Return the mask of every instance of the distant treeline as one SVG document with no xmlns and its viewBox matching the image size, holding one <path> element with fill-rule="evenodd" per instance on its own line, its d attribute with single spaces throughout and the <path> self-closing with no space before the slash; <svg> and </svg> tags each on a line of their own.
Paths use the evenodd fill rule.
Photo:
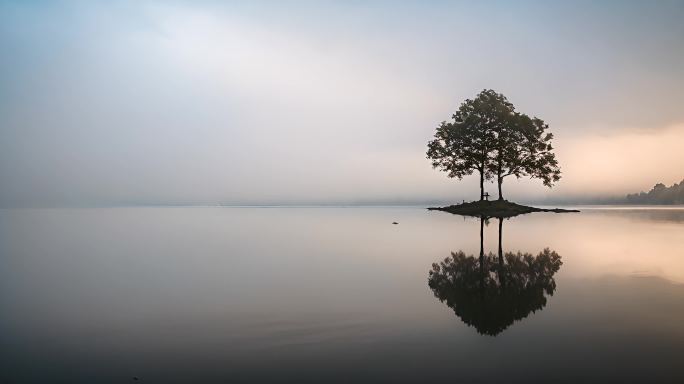
<svg viewBox="0 0 684 384">
<path fill-rule="evenodd" d="M 684 204 L 684 179 L 679 184 L 675 183 L 670 188 L 661 183 L 656 184 L 648 193 L 644 192 L 626 195 L 626 199 L 629 204 Z"/>
</svg>

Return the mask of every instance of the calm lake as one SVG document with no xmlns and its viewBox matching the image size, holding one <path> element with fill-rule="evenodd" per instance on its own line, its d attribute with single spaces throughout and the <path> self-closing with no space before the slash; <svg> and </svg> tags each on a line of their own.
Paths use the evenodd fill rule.
<svg viewBox="0 0 684 384">
<path fill-rule="evenodd" d="M 431 380 L 470 383 L 509 382 L 619 382 L 684 383 L 684 208 L 582 208 L 582 213 L 533 213 L 501 222 L 502 252 L 531 253 L 531 259 L 507 259 L 498 270 L 499 222 L 495 219 L 484 226 L 484 252 L 492 254 L 486 281 L 479 273 L 480 220 L 412 207 L 312 208 L 145 207 L 88 209 L 0 209 L 0 383 L 89 383 L 382 382 L 425 382 Z M 451 260 L 452 275 L 444 276 L 439 285 L 428 282 L 433 266 L 461 250 L 465 257 Z M 535 256 L 547 248 L 561 259 L 555 271 Z"/>
</svg>

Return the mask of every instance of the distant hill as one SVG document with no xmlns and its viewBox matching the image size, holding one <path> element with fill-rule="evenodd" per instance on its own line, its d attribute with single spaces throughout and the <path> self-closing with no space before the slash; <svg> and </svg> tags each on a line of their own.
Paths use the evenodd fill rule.
<svg viewBox="0 0 684 384">
<path fill-rule="evenodd" d="M 661 183 L 656 184 L 648 193 L 644 192 L 626 195 L 627 204 L 666 204 L 670 205 L 679 204 L 684 204 L 684 179 L 679 184 L 675 183 L 670 188 Z"/>
</svg>

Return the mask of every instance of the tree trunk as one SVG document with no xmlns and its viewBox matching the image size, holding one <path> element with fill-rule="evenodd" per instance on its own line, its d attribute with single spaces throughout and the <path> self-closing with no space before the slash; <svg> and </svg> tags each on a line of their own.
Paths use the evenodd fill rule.
<svg viewBox="0 0 684 384">
<path fill-rule="evenodd" d="M 485 171 L 480 171 L 480 201 L 483 201 L 484 199 L 484 176 L 483 172 Z"/>
<path fill-rule="evenodd" d="M 497 178 L 498 184 L 498 192 L 499 196 L 498 198 L 499 200 L 503 200 L 502 190 L 502 186 L 503 178 L 504 177 L 498 176 L 498 180 Z"/>
</svg>

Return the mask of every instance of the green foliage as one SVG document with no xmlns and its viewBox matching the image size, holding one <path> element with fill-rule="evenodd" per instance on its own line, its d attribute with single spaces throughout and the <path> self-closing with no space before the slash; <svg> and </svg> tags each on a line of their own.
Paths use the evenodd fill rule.
<svg viewBox="0 0 684 384">
<path fill-rule="evenodd" d="M 502 198 L 501 185 L 505 177 L 512 175 L 518 177 L 527 176 L 542 180 L 543 184 L 550 187 L 560 179 L 560 170 L 551 145 L 553 135 L 547 132 L 548 126 L 543 120 L 518 113 L 505 96 L 492 90 L 484 90 L 475 98 L 464 101 L 449 122 L 442 122 L 437 129 L 433 140 L 428 143 L 427 158 L 431 160 L 433 167 L 447 173 L 449 177 L 460 179 L 475 172 L 480 174 L 481 200 L 484 191 L 483 182 L 492 179 L 497 181 L 499 188 L 499 197 Z"/>
<path fill-rule="evenodd" d="M 490 97 L 496 94 L 492 91 L 483 91 L 474 99 L 467 99 L 452 116 L 452 122 L 442 122 L 437 129 L 433 140 L 428 143 L 427 158 L 432 161 L 432 166 L 446 172 L 449 177 L 458 179 L 476 172 L 480 175 L 481 200 L 484 193 L 483 181 L 491 179 L 491 174 L 489 168 L 490 154 L 494 140 L 494 133 L 489 127 L 494 115 L 493 107 L 495 104 L 490 101 Z"/>
<path fill-rule="evenodd" d="M 547 131 L 549 126 L 542 120 L 537 118 L 531 118 L 525 114 L 514 112 L 507 119 L 507 123 L 498 131 L 496 145 L 492 162 L 492 173 L 496 174 L 500 186 L 504 178 L 512 175 L 518 178 L 525 176 L 540 179 L 546 187 L 552 187 L 560 178 L 560 169 L 554 153 L 552 143 L 553 135 Z"/>
</svg>

